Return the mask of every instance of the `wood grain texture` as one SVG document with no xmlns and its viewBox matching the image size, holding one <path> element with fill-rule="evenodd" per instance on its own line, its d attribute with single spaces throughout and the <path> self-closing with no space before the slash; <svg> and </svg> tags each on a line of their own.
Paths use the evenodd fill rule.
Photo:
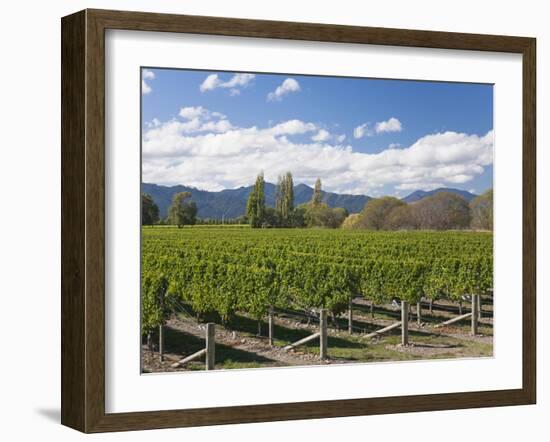
<svg viewBox="0 0 550 442">
<path fill-rule="evenodd" d="M 530 399 L 530 403 L 536 403 L 536 39 L 531 39 L 523 50 L 523 204 L 523 388 Z"/>
<path fill-rule="evenodd" d="M 89 432 L 99 424 L 105 415 L 105 241 L 105 91 L 105 68 L 104 27 L 101 21 L 94 18 L 90 12 L 86 10 L 86 94 L 86 177 L 85 181 L 86 215 L 85 219 L 86 233 L 86 318 L 86 370 L 85 374 L 86 386 L 86 427 L 85 431 Z"/>
<path fill-rule="evenodd" d="M 84 429 L 85 407 L 85 383 L 84 379 L 85 367 L 85 269 L 84 223 L 85 211 L 84 186 L 85 164 L 84 156 L 85 144 L 85 55 L 82 49 L 85 41 L 85 12 L 80 12 L 63 19 L 61 56 L 62 60 L 62 78 L 61 99 L 62 103 L 61 130 L 62 147 L 61 166 L 61 189 L 62 193 L 61 206 L 62 259 L 61 268 L 61 318 L 62 322 L 61 335 L 61 354 L 62 398 L 61 419 L 63 424 L 79 429 Z"/>
<path fill-rule="evenodd" d="M 535 40 L 531 38 L 317 24 L 233 19 L 115 11 L 85 10 L 62 19 L 62 423 L 84 432 L 96 432 L 316 418 L 528 404 L 534 403 L 536 396 L 535 308 L 536 258 L 536 159 Z M 523 55 L 523 380 L 523 387 L 515 390 L 491 391 L 262 405 L 110 414 L 105 414 L 105 152 L 105 58 L 104 37 L 106 29 L 119 29 L 333 42 L 519 53 Z"/>
<path fill-rule="evenodd" d="M 88 10 L 89 14 L 103 23 L 106 29 L 120 29 L 217 35 L 331 42 L 344 43 L 354 43 L 397 46 L 487 51 L 512 52 L 521 53 L 530 39 L 523 37 L 443 32 L 356 26 L 243 19 L 167 14 L 102 10 Z"/>
</svg>

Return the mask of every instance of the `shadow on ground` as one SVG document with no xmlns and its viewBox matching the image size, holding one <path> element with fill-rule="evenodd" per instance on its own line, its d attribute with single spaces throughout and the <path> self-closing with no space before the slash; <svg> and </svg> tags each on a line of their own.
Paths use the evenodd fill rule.
<svg viewBox="0 0 550 442">
<path fill-rule="evenodd" d="M 200 350 L 205 348 L 205 340 L 188 333 L 165 326 L 165 352 L 185 356 L 190 355 Z M 230 361 L 238 361 L 244 363 L 274 363 L 274 360 L 254 353 L 219 343 L 216 343 L 215 349 L 216 355 L 216 364 L 223 364 Z"/>
</svg>

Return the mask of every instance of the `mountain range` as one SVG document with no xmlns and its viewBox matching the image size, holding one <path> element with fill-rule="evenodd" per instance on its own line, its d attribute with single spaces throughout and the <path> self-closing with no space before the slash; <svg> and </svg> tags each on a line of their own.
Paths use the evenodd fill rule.
<svg viewBox="0 0 550 442">
<path fill-rule="evenodd" d="M 202 218 L 229 219 L 241 216 L 245 213 L 247 200 L 253 186 L 243 187 L 218 191 L 206 191 L 183 185 L 165 186 L 142 182 L 141 191 L 150 195 L 158 206 L 161 218 L 166 217 L 174 194 L 187 191 L 191 193 L 191 197 L 197 205 L 198 210 L 197 217 Z M 323 191 L 323 201 L 331 207 L 343 207 L 350 213 L 359 213 L 372 197 L 365 195 L 359 195 L 341 194 Z M 457 189 L 441 188 L 427 192 L 420 190 L 414 192 L 401 200 L 410 203 L 443 191 L 455 193 L 469 201 L 477 196 L 472 193 Z M 299 184 L 294 187 L 294 200 L 296 206 L 311 200 L 314 189 L 304 184 Z M 266 206 L 275 207 L 276 191 L 276 185 L 266 182 L 264 187 Z"/>
<path fill-rule="evenodd" d="M 477 195 L 464 190 L 449 188 L 438 188 L 430 191 L 418 190 L 401 199 L 407 203 L 413 203 L 427 197 L 443 192 L 448 192 L 456 194 L 464 198 L 469 202 L 474 199 Z"/>
</svg>

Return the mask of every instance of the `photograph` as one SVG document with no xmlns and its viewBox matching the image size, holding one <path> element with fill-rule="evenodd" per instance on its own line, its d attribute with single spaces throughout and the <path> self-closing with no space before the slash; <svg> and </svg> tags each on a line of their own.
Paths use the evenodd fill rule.
<svg viewBox="0 0 550 442">
<path fill-rule="evenodd" d="M 493 357 L 493 84 L 483 84 L 267 73 L 230 72 L 142 67 L 141 72 L 141 237 L 141 282 L 141 373 L 366 363 Z"/>
</svg>

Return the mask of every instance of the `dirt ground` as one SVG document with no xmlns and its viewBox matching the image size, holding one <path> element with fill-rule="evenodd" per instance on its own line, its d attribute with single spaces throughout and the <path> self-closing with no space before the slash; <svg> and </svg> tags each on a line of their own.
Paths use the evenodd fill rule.
<svg viewBox="0 0 550 442">
<path fill-rule="evenodd" d="M 448 326 L 434 327 L 438 324 L 459 314 L 458 305 L 447 301 L 437 301 L 430 315 L 427 303 L 423 303 L 420 326 L 416 319 L 416 306 L 413 306 L 409 324 L 409 346 L 401 346 L 400 328 L 374 338 L 365 338 L 366 334 L 400 320 L 400 309 L 391 305 L 375 306 L 374 317 L 370 314 L 370 303 L 362 299 L 354 300 L 353 333 L 349 335 L 346 317 L 329 318 L 328 360 L 319 361 L 318 339 L 289 351 L 284 350 L 284 346 L 319 330 L 315 319 L 308 319 L 303 312 L 277 311 L 275 318 L 275 346 L 270 346 L 267 337 L 267 324 L 261 323 L 262 335 L 258 335 L 258 323 L 249 318 L 241 317 L 226 326 L 216 325 L 216 369 L 292 366 L 425 359 L 442 359 L 468 357 L 492 357 L 493 337 L 492 303 L 488 297 L 484 302 L 478 335 L 470 336 L 470 318 Z M 177 368 L 172 367 L 173 363 L 205 347 L 205 324 L 197 323 L 195 319 L 180 313 L 171 316 L 166 323 L 164 361 L 160 361 L 157 344 L 151 351 L 146 344 L 142 346 L 142 366 L 144 372 L 155 372 L 205 370 L 204 357 Z M 468 306 L 464 305 L 463 313 L 469 313 Z"/>
</svg>

